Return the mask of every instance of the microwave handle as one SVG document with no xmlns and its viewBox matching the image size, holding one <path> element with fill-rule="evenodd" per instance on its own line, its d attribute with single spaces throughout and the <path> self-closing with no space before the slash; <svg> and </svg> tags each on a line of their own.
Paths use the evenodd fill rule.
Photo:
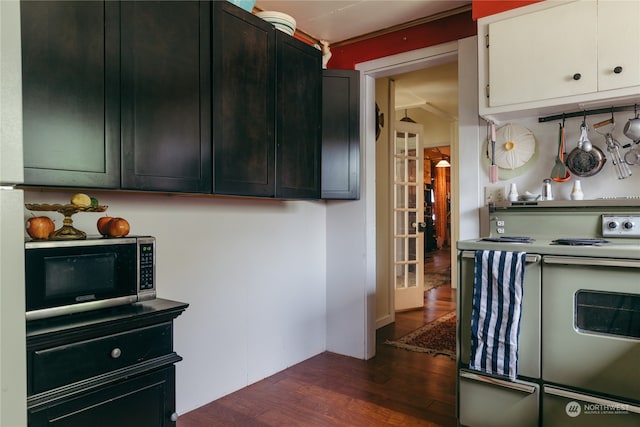
<svg viewBox="0 0 640 427">
<path fill-rule="evenodd" d="M 541 256 L 536 254 L 527 254 L 526 257 L 526 263 L 536 263 L 540 261 L 541 260 Z M 462 257 L 465 258 L 475 258 L 475 252 L 476 251 L 466 250 L 462 252 Z"/>
<path fill-rule="evenodd" d="M 597 397 L 573 392 L 545 385 L 544 388 L 544 393 L 561 397 L 573 400 L 578 400 L 590 403 L 606 406 L 612 406 L 621 405 L 622 402 L 615 401 Z M 624 403 L 625 409 L 629 412 L 640 414 L 640 406 Z"/>
<path fill-rule="evenodd" d="M 481 375 L 471 372 L 464 370 L 460 370 L 460 377 L 480 382 L 494 385 L 529 394 L 533 394 L 536 390 L 536 386 L 522 383 L 503 380 L 497 378 Z"/>
</svg>

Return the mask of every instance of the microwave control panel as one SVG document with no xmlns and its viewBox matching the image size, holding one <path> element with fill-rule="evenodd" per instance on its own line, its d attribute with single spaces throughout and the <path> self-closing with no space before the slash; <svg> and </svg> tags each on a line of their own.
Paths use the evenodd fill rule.
<svg viewBox="0 0 640 427">
<path fill-rule="evenodd" d="M 154 289 L 154 271 L 155 267 L 154 254 L 154 242 L 139 242 L 139 289 L 143 290 Z"/>
</svg>

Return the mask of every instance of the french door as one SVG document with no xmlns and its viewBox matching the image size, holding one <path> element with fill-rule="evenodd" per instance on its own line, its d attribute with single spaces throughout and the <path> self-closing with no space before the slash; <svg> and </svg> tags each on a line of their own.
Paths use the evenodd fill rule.
<svg viewBox="0 0 640 427">
<path fill-rule="evenodd" d="M 395 285 L 395 310 L 404 310 L 422 307 L 424 303 L 424 236 L 423 232 L 424 222 L 424 174 L 423 125 L 402 121 L 398 121 L 395 126 L 393 148 L 393 246 L 393 266 Z"/>
</svg>

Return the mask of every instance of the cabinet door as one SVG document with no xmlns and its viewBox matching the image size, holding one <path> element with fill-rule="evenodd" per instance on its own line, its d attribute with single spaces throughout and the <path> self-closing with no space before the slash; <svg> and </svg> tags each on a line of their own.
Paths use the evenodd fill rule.
<svg viewBox="0 0 640 427">
<path fill-rule="evenodd" d="M 121 27 L 122 37 L 122 187 L 127 189 L 207 193 L 211 191 L 210 92 L 209 40 L 210 3 L 194 1 L 128 1 L 121 3 L 122 13 Z"/>
<path fill-rule="evenodd" d="M 640 1 L 610 1 L 599 0 L 598 5 L 598 87 L 600 91 L 640 85 L 640 55 L 637 54 L 640 50 Z"/>
<path fill-rule="evenodd" d="M 286 198 L 319 198 L 321 185 L 321 128 L 322 106 L 322 72 L 321 51 L 302 42 L 278 30 L 277 35 L 277 45 L 276 130 L 276 196 Z"/>
<path fill-rule="evenodd" d="M 213 88 L 213 120 L 214 174 L 213 193 L 273 197 L 275 193 L 275 115 L 275 27 L 227 1 L 213 2 L 212 44 Z"/>
<path fill-rule="evenodd" d="M 489 103 L 491 107 L 596 92 L 598 81 L 596 73 L 597 67 L 597 3 L 590 1 L 580 1 L 563 4 L 536 12 L 499 21 L 489 25 Z"/>
<path fill-rule="evenodd" d="M 119 7 L 118 2 L 88 1 L 84 2 L 68 1 L 23 1 L 21 5 L 23 109 L 24 180 L 26 184 L 39 185 L 111 188 L 118 188 L 120 183 L 119 58 L 119 35 L 118 31 Z"/>
<path fill-rule="evenodd" d="M 359 72 L 354 70 L 330 70 L 323 70 L 322 119 L 322 178 L 321 195 L 322 199 L 359 199 L 359 194 L 360 136 L 359 129 L 359 92 Z"/>
<path fill-rule="evenodd" d="M 49 404 L 29 409 L 28 420 L 30 427 L 53 427 L 57 426 L 72 427 L 156 427 L 175 426 L 175 370 L 174 365 L 161 370 L 95 389 L 75 397 L 65 398 L 53 404 Z"/>
</svg>

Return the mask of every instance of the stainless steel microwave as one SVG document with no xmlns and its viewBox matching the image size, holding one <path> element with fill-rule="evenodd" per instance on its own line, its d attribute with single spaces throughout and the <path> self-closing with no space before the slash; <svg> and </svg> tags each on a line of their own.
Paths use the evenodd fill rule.
<svg viewBox="0 0 640 427">
<path fill-rule="evenodd" d="M 33 241 L 25 242 L 25 274 L 26 320 L 33 320 L 129 304 L 140 301 L 154 299 L 156 295 L 155 264 L 155 238 L 147 236 L 116 238 L 91 238 L 84 240 L 46 241 Z"/>
</svg>

